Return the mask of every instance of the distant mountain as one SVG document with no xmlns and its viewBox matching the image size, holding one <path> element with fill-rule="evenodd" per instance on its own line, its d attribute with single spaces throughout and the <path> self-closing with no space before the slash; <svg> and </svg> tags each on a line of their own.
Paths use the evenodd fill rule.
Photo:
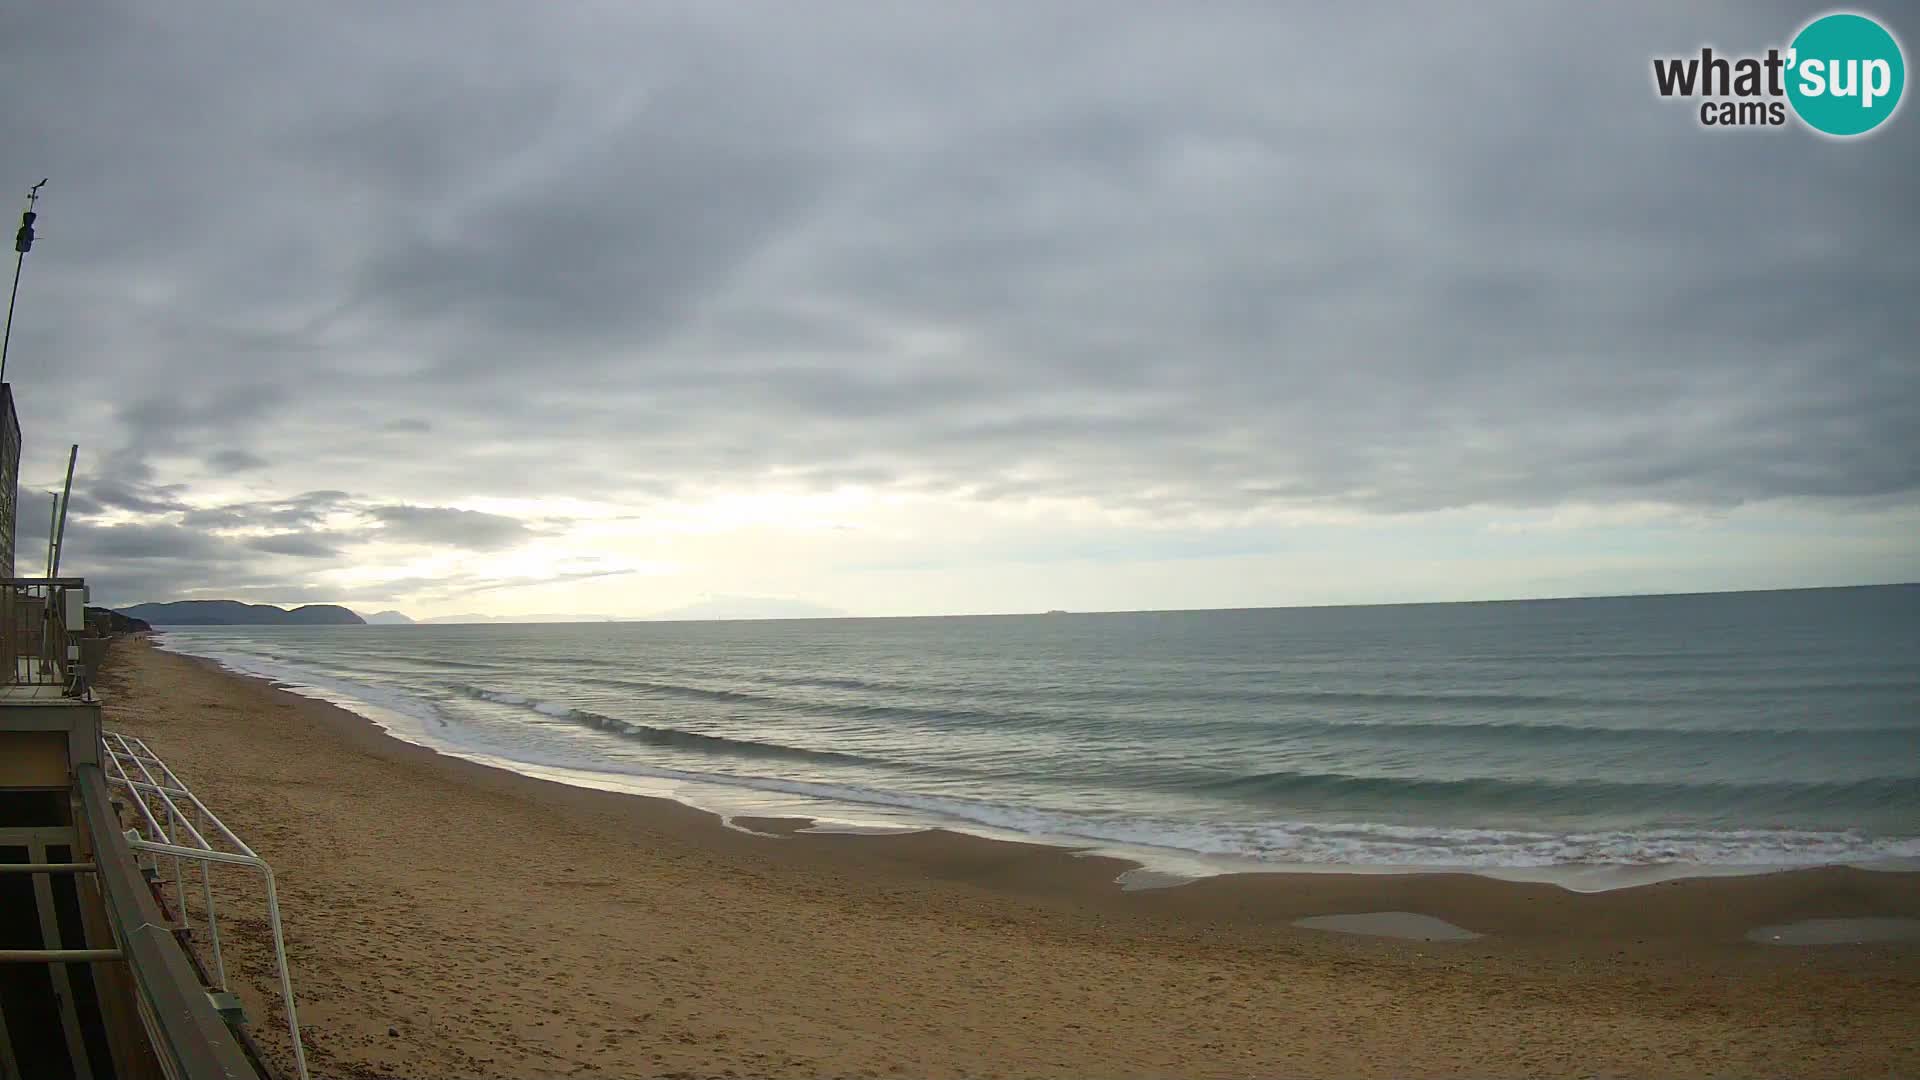
<svg viewBox="0 0 1920 1080">
<path fill-rule="evenodd" d="M 208 625 L 364 625 L 365 620 L 346 607 L 320 604 L 303 606 L 290 610 L 263 604 L 250 604 L 227 600 L 193 600 L 168 603 L 145 603 L 117 610 L 127 617 L 143 620 L 155 626 Z"/>
<path fill-rule="evenodd" d="M 393 610 L 387 610 L 363 616 L 364 621 L 370 625 L 413 625 L 416 621 L 401 612 Z"/>
</svg>

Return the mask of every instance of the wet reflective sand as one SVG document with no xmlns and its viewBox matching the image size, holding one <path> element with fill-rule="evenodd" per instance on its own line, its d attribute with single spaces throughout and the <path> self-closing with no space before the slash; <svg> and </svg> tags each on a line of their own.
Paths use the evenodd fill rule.
<svg viewBox="0 0 1920 1080">
<path fill-rule="evenodd" d="M 1902 918 L 1830 918 L 1807 920 L 1758 928 L 1748 933 L 1748 939 L 1761 943 L 1780 945 L 1813 945 L 1854 944 L 1906 940 L 1920 940 L 1920 919 Z"/>
<path fill-rule="evenodd" d="M 1402 911 L 1381 912 L 1319 916 L 1296 920 L 1293 925 L 1304 928 L 1374 936 L 1382 936 L 1431 941 L 1456 941 L 1473 939 L 1482 936 L 1432 916 Z"/>
</svg>

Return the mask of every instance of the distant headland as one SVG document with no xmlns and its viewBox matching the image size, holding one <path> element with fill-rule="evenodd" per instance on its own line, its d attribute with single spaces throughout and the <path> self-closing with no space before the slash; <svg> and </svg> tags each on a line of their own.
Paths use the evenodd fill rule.
<svg viewBox="0 0 1920 1080">
<path fill-rule="evenodd" d="M 367 621 L 350 609 L 336 605 L 316 604 L 287 609 L 265 604 L 250 604 L 228 600 L 189 600 L 167 603 L 146 603 L 118 609 L 121 614 L 157 626 L 214 625 L 364 625 Z"/>
</svg>

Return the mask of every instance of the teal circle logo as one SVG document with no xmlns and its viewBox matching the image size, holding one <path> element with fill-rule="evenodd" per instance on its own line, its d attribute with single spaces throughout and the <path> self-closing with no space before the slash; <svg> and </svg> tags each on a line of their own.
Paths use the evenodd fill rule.
<svg viewBox="0 0 1920 1080">
<path fill-rule="evenodd" d="M 1796 113 L 1808 126 L 1828 135 L 1844 137 L 1864 134 L 1879 126 L 1895 112 L 1904 90 L 1904 59 L 1897 40 L 1875 20 L 1857 14 L 1840 13 L 1823 16 L 1804 27 L 1790 44 L 1787 94 Z"/>
</svg>

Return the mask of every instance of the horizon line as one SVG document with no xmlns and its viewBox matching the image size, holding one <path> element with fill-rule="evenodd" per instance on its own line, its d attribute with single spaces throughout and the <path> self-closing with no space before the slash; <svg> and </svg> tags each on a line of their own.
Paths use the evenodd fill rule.
<svg viewBox="0 0 1920 1080">
<path fill-rule="evenodd" d="M 1176 614 L 1489 604 L 1551 603 L 1578 600 L 1643 599 L 1913 587 L 1920 586 L 1920 580 L 1831 585 L 1660 592 L 1603 593 L 1459 600 L 1429 600 L 1315 603 L 1209 607 L 1025 610 L 896 615 L 801 615 L 679 618 L 657 615 L 606 615 L 559 619 L 542 619 L 538 616 L 484 616 L 473 622 L 454 621 L 464 616 L 431 616 L 396 625 L 485 625 L 489 623 L 513 623 L 525 619 L 538 619 L 548 625 L 600 624 L 614 622 L 765 622 L 967 618 L 999 618 L 1079 615 Z M 288 607 L 260 602 L 224 600 L 220 598 L 191 598 L 171 601 L 148 601 L 107 609 L 124 614 L 126 608 L 193 602 L 228 602 L 279 608 L 286 611 L 318 606 L 340 607 L 364 619 L 360 611 L 339 602 L 310 602 Z M 372 614 L 405 613 L 388 607 Z"/>
</svg>

